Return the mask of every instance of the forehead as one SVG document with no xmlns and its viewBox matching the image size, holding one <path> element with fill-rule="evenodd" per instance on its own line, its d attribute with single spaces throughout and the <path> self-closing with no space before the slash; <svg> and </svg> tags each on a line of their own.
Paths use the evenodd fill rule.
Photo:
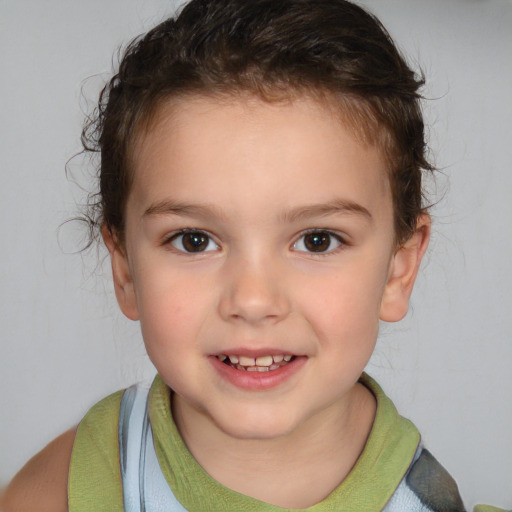
<svg viewBox="0 0 512 512">
<path fill-rule="evenodd" d="M 251 96 L 239 97 L 215 97 L 194 96 L 183 99 L 171 100 L 161 106 L 149 127 L 139 138 L 132 154 L 134 175 L 130 197 L 141 207 L 149 202 L 170 198 L 185 201 L 202 201 L 263 207 L 272 202 L 293 207 L 295 203 L 302 203 L 328 201 L 330 197 L 348 195 L 370 209 L 388 209 L 391 199 L 386 160 L 379 148 L 361 140 L 332 104 L 305 96 L 277 102 L 269 102 Z"/>
</svg>

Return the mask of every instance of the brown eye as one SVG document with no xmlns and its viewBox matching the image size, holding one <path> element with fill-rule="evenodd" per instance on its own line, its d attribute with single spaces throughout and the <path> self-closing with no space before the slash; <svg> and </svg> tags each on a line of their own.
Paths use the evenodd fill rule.
<svg viewBox="0 0 512 512">
<path fill-rule="evenodd" d="M 295 242 L 293 248 L 298 251 L 316 253 L 329 252 L 339 247 L 342 243 L 339 237 L 327 231 L 312 231 L 305 234 Z"/>
<path fill-rule="evenodd" d="M 186 232 L 179 233 L 172 238 L 171 245 L 180 251 L 188 253 L 206 252 L 216 250 L 218 249 L 217 244 L 211 239 L 209 235 L 201 231 L 188 231 Z"/>
</svg>

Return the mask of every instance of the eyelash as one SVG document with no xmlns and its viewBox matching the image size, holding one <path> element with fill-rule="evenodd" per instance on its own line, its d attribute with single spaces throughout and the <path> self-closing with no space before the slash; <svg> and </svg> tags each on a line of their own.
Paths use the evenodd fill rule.
<svg viewBox="0 0 512 512">
<path fill-rule="evenodd" d="M 291 248 L 297 252 L 314 255 L 315 257 L 327 256 L 337 252 L 347 245 L 343 237 L 336 233 L 329 230 L 317 228 L 313 228 L 301 233 L 292 244 Z M 164 239 L 162 245 L 171 245 L 175 251 L 181 254 L 201 254 L 207 252 L 213 252 L 220 248 L 214 240 L 212 236 L 207 232 L 199 229 L 190 228 L 186 228 L 173 233 Z M 182 248 L 176 247 L 173 243 L 188 234 L 195 234 L 199 237 L 205 237 L 207 245 L 205 249 L 208 249 L 211 243 L 215 244 L 216 249 L 193 251 L 186 250 L 182 239 L 180 244 Z M 308 236 L 316 234 L 329 237 L 329 245 L 326 250 L 314 251 L 316 250 L 297 250 L 296 246 Z M 335 248 L 329 249 L 333 241 L 338 244 Z"/>
<path fill-rule="evenodd" d="M 341 235 L 327 229 L 313 228 L 300 233 L 296 240 L 292 245 L 293 249 L 301 241 L 305 239 L 308 235 L 317 234 L 327 235 L 329 238 L 329 247 L 333 243 L 333 239 L 336 243 L 338 243 L 337 247 L 323 251 L 311 251 L 303 250 L 297 251 L 303 253 L 313 255 L 316 257 L 322 257 L 331 255 L 338 252 L 348 245 L 347 243 Z"/>
<path fill-rule="evenodd" d="M 178 240 L 188 234 L 195 234 L 203 237 L 207 240 L 207 244 L 206 249 L 211 243 L 215 244 L 215 245 L 218 250 L 218 244 L 214 241 L 212 236 L 208 232 L 198 229 L 190 228 L 186 228 L 174 233 L 167 237 L 163 241 L 163 245 L 171 245 L 175 251 L 181 254 L 201 254 L 207 252 L 213 252 L 217 249 L 211 250 L 187 251 L 183 244 L 183 240 L 181 241 L 181 245 L 183 249 L 177 247 L 172 243 Z"/>
</svg>

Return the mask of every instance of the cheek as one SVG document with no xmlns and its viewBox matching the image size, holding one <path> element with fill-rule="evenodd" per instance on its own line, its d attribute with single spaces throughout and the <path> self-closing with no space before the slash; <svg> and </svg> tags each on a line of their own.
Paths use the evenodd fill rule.
<svg viewBox="0 0 512 512">
<path fill-rule="evenodd" d="M 201 353 L 198 341 L 203 324 L 204 312 L 202 303 L 194 293 L 181 290 L 180 283 L 167 287 L 160 285 L 154 287 L 152 291 L 144 290 L 143 294 L 143 308 L 140 318 L 141 329 L 147 354 L 158 372 L 169 386 L 180 394 L 184 393 L 183 383 L 188 383 L 187 377 L 194 373 L 197 360 L 196 355 Z"/>
<path fill-rule="evenodd" d="M 178 275 L 167 275 L 161 272 L 154 272 L 145 274 L 142 286 L 136 287 L 137 299 L 139 306 L 141 327 L 145 343 L 149 352 L 156 347 L 160 350 L 173 350 L 177 351 L 193 344 L 204 317 L 206 306 L 211 300 L 206 293 L 201 291 L 193 280 L 184 278 Z"/>
<path fill-rule="evenodd" d="M 317 280 L 314 286 L 310 284 L 303 288 L 305 293 L 302 308 L 310 324 L 321 339 L 331 340 L 334 336 L 345 344 L 374 343 L 378 333 L 380 305 L 383 287 L 383 280 L 378 278 L 380 274 L 372 272 L 358 272 L 354 268 L 353 271 L 341 271 L 336 274 Z"/>
</svg>

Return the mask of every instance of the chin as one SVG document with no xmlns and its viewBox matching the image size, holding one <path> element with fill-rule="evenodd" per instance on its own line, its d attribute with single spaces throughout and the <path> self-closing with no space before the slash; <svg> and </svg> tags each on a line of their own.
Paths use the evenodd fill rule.
<svg viewBox="0 0 512 512">
<path fill-rule="evenodd" d="M 284 437 L 288 435 L 295 430 L 298 425 L 289 418 L 277 417 L 248 415 L 245 417 L 238 416 L 235 420 L 231 417 L 225 421 L 216 422 L 218 427 L 226 434 L 234 439 L 243 440 L 268 441 Z"/>
</svg>

